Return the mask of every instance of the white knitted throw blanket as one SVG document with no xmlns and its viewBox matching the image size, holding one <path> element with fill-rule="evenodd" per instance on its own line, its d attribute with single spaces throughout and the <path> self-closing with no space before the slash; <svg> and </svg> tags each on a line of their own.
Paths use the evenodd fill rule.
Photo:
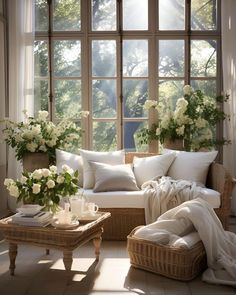
<svg viewBox="0 0 236 295">
<path fill-rule="evenodd" d="M 183 180 L 174 180 L 169 177 L 164 176 L 155 180 L 147 181 L 142 185 L 142 189 L 144 189 L 145 203 L 145 214 L 146 224 L 152 223 L 152 222 L 156 221 L 159 216 L 168 210 L 177 206 L 181 204 L 186 201 L 197 198 L 201 193 L 201 188 L 194 182 Z"/>
</svg>

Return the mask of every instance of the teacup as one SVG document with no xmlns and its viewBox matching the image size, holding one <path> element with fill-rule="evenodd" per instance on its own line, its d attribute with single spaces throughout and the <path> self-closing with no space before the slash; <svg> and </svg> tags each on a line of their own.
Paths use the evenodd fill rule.
<svg viewBox="0 0 236 295">
<path fill-rule="evenodd" d="M 97 212 L 99 208 L 98 205 L 94 204 L 96 203 L 89 202 L 88 204 L 87 202 L 87 209 L 88 215 L 95 215 Z"/>
<path fill-rule="evenodd" d="M 70 212 L 65 212 L 65 210 L 62 210 L 58 212 L 56 216 L 59 224 L 69 225 L 73 223 L 73 222 L 77 220 L 77 217 L 73 214 Z"/>
</svg>

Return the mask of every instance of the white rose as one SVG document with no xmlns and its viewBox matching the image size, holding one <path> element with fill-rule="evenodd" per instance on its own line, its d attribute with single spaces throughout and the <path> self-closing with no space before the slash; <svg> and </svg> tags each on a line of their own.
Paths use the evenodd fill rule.
<svg viewBox="0 0 236 295">
<path fill-rule="evenodd" d="M 62 167 L 63 172 L 69 172 L 67 173 L 72 174 L 74 172 L 73 169 L 68 166 L 69 165 L 64 164 Z"/>
<path fill-rule="evenodd" d="M 58 172 L 57 171 L 57 167 L 53 165 L 49 167 L 49 170 L 54 173 Z"/>
<path fill-rule="evenodd" d="M 57 182 L 59 183 L 63 183 L 65 179 L 63 176 L 59 175 L 57 178 Z"/>
<path fill-rule="evenodd" d="M 192 87 L 189 85 L 185 85 L 183 88 L 184 95 L 190 95 L 193 91 Z"/>
<path fill-rule="evenodd" d="M 34 194 L 38 194 L 40 191 L 41 185 L 39 184 L 33 184 L 33 185 L 32 189 Z"/>
<path fill-rule="evenodd" d="M 55 182 L 52 180 L 48 180 L 46 184 L 49 189 L 55 187 Z"/>
<path fill-rule="evenodd" d="M 13 179 L 9 178 L 6 178 L 4 181 L 4 185 L 7 186 L 12 185 L 10 184 L 14 183 Z"/>
<path fill-rule="evenodd" d="M 32 140 L 34 136 L 32 131 L 30 130 L 28 130 L 26 131 L 22 134 L 23 139 L 24 138 L 30 140 Z"/>
<path fill-rule="evenodd" d="M 33 179 L 40 180 L 42 177 L 42 170 L 40 169 L 36 169 L 38 170 L 35 170 L 32 174 Z"/>
<path fill-rule="evenodd" d="M 41 126 L 38 124 L 34 126 L 32 126 L 32 130 L 31 128 L 33 134 L 36 135 L 40 134 L 41 132 Z"/>
<path fill-rule="evenodd" d="M 46 111 L 39 111 L 38 114 L 38 119 L 44 121 L 45 121 L 48 116 L 48 112 Z"/>
<path fill-rule="evenodd" d="M 51 171 L 49 169 L 43 168 L 42 171 L 42 175 L 45 177 L 49 177 L 47 176 L 51 175 Z"/>
<path fill-rule="evenodd" d="M 10 195 L 16 197 L 16 198 L 19 197 L 19 191 L 17 186 L 13 184 L 14 185 L 10 185 L 9 190 Z"/>
<path fill-rule="evenodd" d="M 25 184 L 27 180 L 27 177 L 23 176 L 22 175 L 20 182 L 23 184 Z"/>
<path fill-rule="evenodd" d="M 47 152 L 47 149 L 45 145 L 41 145 L 39 148 L 40 151 Z"/>
</svg>

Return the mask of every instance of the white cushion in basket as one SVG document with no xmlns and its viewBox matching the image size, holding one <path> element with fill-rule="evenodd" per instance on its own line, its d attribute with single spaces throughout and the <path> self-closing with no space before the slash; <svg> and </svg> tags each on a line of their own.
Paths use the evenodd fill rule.
<svg viewBox="0 0 236 295">
<path fill-rule="evenodd" d="M 65 164 L 72 168 L 74 171 L 77 170 L 79 171 L 79 175 L 78 184 L 81 188 L 83 185 L 83 164 L 82 157 L 79 155 L 64 151 L 57 149 L 56 150 L 56 165 L 59 173 L 60 172 L 62 171 L 62 166 Z"/>
<path fill-rule="evenodd" d="M 94 192 L 117 191 L 136 191 L 140 189 L 137 186 L 136 180 L 130 164 L 112 165 L 101 163 L 94 162 L 90 162 L 90 164 L 95 170 L 95 184 L 93 190 Z"/>
<path fill-rule="evenodd" d="M 95 181 L 94 176 L 94 170 L 89 163 L 89 161 L 104 163 L 112 165 L 117 165 L 126 163 L 125 162 L 125 151 L 123 150 L 111 152 L 96 152 L 87 150 L 79 149 L 80 153 L 83 159 L 83 188 L 86 189 L 93 188 L 94 186 Z"/>
<path fill-rule="evenodd" d="M 154 156 L 146 157 L 142 158 L 134 157 L 133 162 L 134 175 L 135 175 L 138 186 L 141 187 L 143 183 L 149 180 L 151 180 L 157 177 L 165 176 L 170 166 L 175 158 L 175 153 L 169 153 L 167 154 Z"/>
<path fill-rule="evenodd" d="M 176 156 L 168 171 L 167 175 L 176 180 L 181 179 L 193 181 L 204 184 L 205 186 L 208 170 L 210 165 L 215 159 L 217 155 L 218 151 L 204 152 L 181 152 L 176 152 Z M 164 153 L 171 152 L 171 150 L 164 150 Z"/>
</svg>

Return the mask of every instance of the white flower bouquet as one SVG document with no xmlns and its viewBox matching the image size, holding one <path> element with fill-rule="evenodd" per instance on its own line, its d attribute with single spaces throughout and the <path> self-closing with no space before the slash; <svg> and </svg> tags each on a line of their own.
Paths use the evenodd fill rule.
<svg viewBox="0 0 236 295">
<path fill-rule="evenodd" d="M 216 140 L 215 135 L 215 130 L 217 123 L 227 118 L 227 115 L 220 109 L 220 105 L 224 100 L 228 100 L 228 95 L 224 96 L 217 96 L 215 99 L 211 97 L 205 96 L 201 90 L 194 91 L 190 85 L 185 85 L 183 89 L 184 97 L 178 99 L 175 108 L 172 106 L 172 102 L 167 98 L 163 99 L 158 102 L 148 100 L 143 107 L 147 109 L 153 108 L 158 111 L 158 120 L 157 124 L 153 124 L 151 128 L 142 130 L 139 136 L 143 142 L 150 140 L 159 140 L 162 144 L 165 140 L 174 141 L 180 139 L 184 141 L 184 148 L 187 150 L 192 150 L 196 151 L 202 148 L 210 148 L 228 143 L 230 142 L 224 139 L 220 140 Z"/>
<path fill-rule="evenodd" d="M 26 204 L 37 204 L 44 207 L 44 209 L 49 211 L 56 212 L 59 207 L 59 203 L 62 197 L 65 197 L 73 195 L 78 191 L 78 171 L 74 171 L 68 165 L 63 165 L 61 173 L 57 173 L 57 166 L 50 166 L 48 170 L 46 168 L 34 170 L 32 173 L 28 172 L 23 172 L 21 179 L 14 181 L 13 179 L 5 178 L 4 184 L 7 188 L 11 196 L 17 197 L 17 202 L 21 201 Z"/>
<path fill-rule="evenodd" d="M 51 164 L 55 158 L 55 152 L 57 148 L 61 148 L 67 150 L 72 150 L 74 146 L 78 146 L 78 143 L 81 141 L 82 129 L 73 122 L 72 118 L 68 118 L 64 119 L 56 125 L 52 122 L 48 120 L 48 111 L 39 111 L 36 118 L 28 117 L 26 112 L 24 112 L 25 116 L 25 122 L 16 123 L 9 120 L 5 120 L 6 127 L 3 130 L 4 139 L 7 144 L 13 148 L 15 148 L 16 154 L 16 159 L 21 160 L 26 152 L 30 152 L 32 153 L 37 152 L 48 153 Z M 81 111 L 81 116 L 84 117 L 88 116 L 89 113 L 85 111 Z"/>
</svg>

